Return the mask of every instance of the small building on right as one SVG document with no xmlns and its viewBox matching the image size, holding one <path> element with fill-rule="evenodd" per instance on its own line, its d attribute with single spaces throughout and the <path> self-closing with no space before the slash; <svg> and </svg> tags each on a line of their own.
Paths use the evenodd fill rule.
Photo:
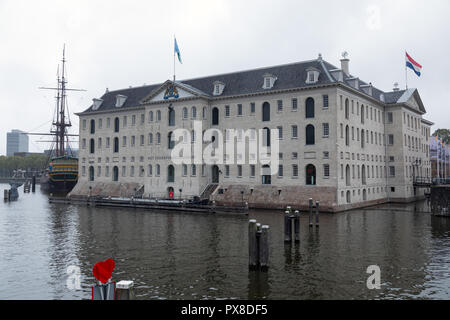
<svg viewBox="0 0 450 320">
<path fill-rule="evenodd" d="M 450 177 L 450 145 L 447 144 L 441 139 L 436 136 L 432 136 L 430 140 L 430 153 L 431 171 L 431 175 L 432 179 L 446 179 Z"/>
</svg>

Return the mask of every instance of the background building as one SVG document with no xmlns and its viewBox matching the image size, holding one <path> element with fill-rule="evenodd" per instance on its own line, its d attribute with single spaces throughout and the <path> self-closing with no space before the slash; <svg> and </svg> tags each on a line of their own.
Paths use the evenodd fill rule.
<svg viewBox="0 0 450 320">
<path fill-rule="evenodd" d="M 14 156 L 15 153 L 22 152 L 28 152 L 29 148 L 29 140 L 28 136 L 25 132 L 18 130 L 11 130 L 13 131 L 7 133 L 7 156 Z"/>
<path fill-rule="evenodd" d="M 450 177 L 450 146 L 437 137 L 430 137 L 430 157 L 432 173 L 432 178 L 441 178 L 441 179 Z"/>
</svg>

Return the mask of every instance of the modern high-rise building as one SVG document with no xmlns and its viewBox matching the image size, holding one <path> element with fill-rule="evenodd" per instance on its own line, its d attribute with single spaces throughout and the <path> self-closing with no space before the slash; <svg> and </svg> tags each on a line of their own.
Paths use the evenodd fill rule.
<svg viewBox="0 0 450 320">
<path fill-rule="evenodd" d="M 11 130 L 13 131 L 7 133 L 7 156 L 14 156 L 14 153 L 19 152 L 28 152 L 29 148 L 29 140 L 28 136 L 25 132 L 18 130 Z"/>
</svg>

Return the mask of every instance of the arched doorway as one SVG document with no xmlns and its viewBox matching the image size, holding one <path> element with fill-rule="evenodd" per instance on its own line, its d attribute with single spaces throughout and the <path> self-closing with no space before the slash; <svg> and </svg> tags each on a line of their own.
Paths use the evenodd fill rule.
<svg viewBox="0 0 450 320">
<path fill-rule="evenodd" d="M 316 169 L 314 165 L 310 164 L 306 166 L 306 185 L 316 185 Z"/>
<path fill-rule="evenodd" d="M 270 185 L 271 183 L 271 169 L 269 165 L 266 165 L 262 166 L 262 184 L 265 185 Z"/>
<path fill-rule="evenodd" d="M 219 111 L 217 107 L 215 107 L 214 109 L 213 107 L 212 114 L 212 125 L 219 125 Z"/>
<path fill-rule="evenodd" d="M 213 165 L 215 166 L 212 166 L 212 183 L 218 184 L 219 182 L 219 167 L 217 165 Z"/>
<path fill-rule="evenodd" d="M 118 181 L 119 174 L 119 170 L 117 166 L 114 166 L 113 171 L 113 181 Z"/>
<path fill-rule="evenodd" d="M 94 173 L 94 167 L 90 166 L 89 169 L 89 181 L 94 181 L 95 174 Z"/>
<path fill-rule="evenodd" d="M 167 190 L 168 194 L 168 198 L 170 199 L 174 199 L 174 188 L 172 187 L 168 187 Z"/>
</svg>

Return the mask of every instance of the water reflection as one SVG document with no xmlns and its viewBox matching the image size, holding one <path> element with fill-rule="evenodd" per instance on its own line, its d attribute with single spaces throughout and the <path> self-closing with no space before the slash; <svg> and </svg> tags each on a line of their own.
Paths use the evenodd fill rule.
<svg viewBox="0 0 450 320">
<path fill-rule="evenodd" d="M 348 299 L 449 298 L 450 232 L 450 219 L 431 217 L 427 203 L 388 205 L 338 214 L 320 214 L 320 227 L 310 228 L 308 213 L 302 213 L 300 220 L 300 243 L 284 244 L 284 214 L 280 211 L 253 211 L 248 215 L 230 215 L 192 214 L 49 204 L 46 198 L 38 193 L 22 195 L 17 203 L 3 204 L 0 210 L 0 275 L 6 284 L 0 291 L 0 299 L 90 299 L 90 288 L 93 283 L 92 268 L 96 262 L 111 258 L 117 262 L 113 280 L 135 280 L 137 299 Z M 270 226 L 269 243 L 270 267 L 268 272 L 248 271 L 248 218 Z M 373 291 L 366 288 L 367 268 L 370 264 L 381 267 L 382 289 Z M 72 291 L 66 287 L 67 269 L 71 264 L 81 267 L 82 290 Z"/>
</svg>

